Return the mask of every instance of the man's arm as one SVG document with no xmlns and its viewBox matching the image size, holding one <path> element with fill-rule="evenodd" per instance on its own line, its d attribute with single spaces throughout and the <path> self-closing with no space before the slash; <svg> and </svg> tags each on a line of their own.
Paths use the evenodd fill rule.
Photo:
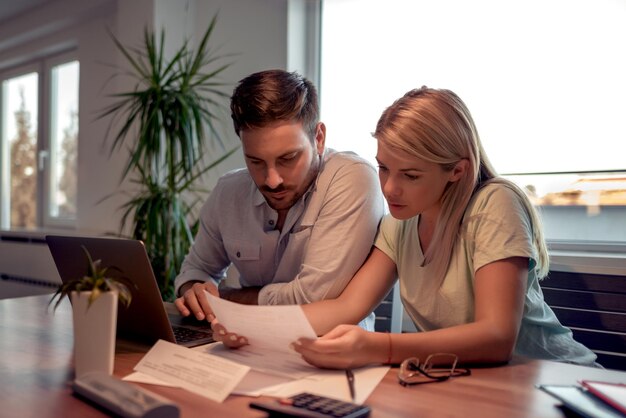
<svg viewBox="0 0 626 418">
<path fill-rule="evenodd" d="M 303 304 L 338 296 L 364 262 L 372 247 L 379 223 L 384 211 L 383 199 L 375 169 L 369 164 L 350 160 L 333 173 L 327 185 L 318 184 L 318 188 L 327 187 L 326 192 L 319 196 L 323 201 L 318 215 L 312 224 L 307 249 L 299 274 L 291 282 L 268 284 L 260 290 L 258 300 L 259 304 Z M 310 206 L 321 202 L 310 202 Z"/>
<path fill-rule="evenodd" d="M 199 219 L 199 228 L 193 244 L 184 260 L 179 273 L 175 280 L 175 295 L 180 296 L 196 282 L 206 282 L 211 280 L 216 287 L 230 263 L 220 235 L 218 223 L 219 222 L 220 204 L 222 200 L 222 185 L 218 183 L 201 209 Z M 186 289 L 182 289 L 185 284 Z"/>
<path fill-rule="evenodd" d="M 238 289 L 237 288 L 219 287 L 219 294 L 220 298 L 239 303 L 243 304 L 252 305 L 258 305 L 258 295 L 262 287 L 246 287 Z"/>
<path fill-rule="evenodd" d="M 194 242 L 183 262 L 180 273 L 175 280 L 176 307 L 183 316 L 193 315 L 199 320 L 213 317 L 212 311 L 204 295 L 203 291 L 208 291 L 217 296 L 219 281 L 223 276 L 226 269 L 230 263 L 220 237 L 219 224 L 219 217 L 222 187 L 219 182 L 201 209 L 199 223 L 199 229 Z"/>
</svg>

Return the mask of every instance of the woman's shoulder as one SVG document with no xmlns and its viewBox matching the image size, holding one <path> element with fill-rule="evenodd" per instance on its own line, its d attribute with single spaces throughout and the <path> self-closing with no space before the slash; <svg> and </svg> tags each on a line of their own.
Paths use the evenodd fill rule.
<svg viewBox="0 0 626 418">
<path fill-rule="evenodd" d="M 470 225 L 476 226 L 489 224 L 514 226 L 520 223 L 530 228 L 531 218 L 524 200 L 526 198 L 523 191 L 507 181 L 498 179 L 485 185 L 475 193 L 465 212 L 463 222 L 466 228 Z"/>
<path fill-rule="evenodd" d="M 532 218 L 524 201 L 523 191 L 505 181 L 497 180 L 491 182 L 476 192 L 474 198 L 464 216 L 462 227 L 462 235 L 467 253 L 472 260 L 474 270 L 494 261 L 512 257 L 525 257 L 537 261 L 537 256 L 532 234 Z"/>
<path fill-rule="evenodd" d="M 524 207 L 523 200 L 522 191 L 516 188 L 516 186 L 505 181 L 492 181 L 481 188 L 475 193 L 468 206 L 467 214 L 474 214 L 472 213 L 494 210 L 498 211 Z"/>
</svg>

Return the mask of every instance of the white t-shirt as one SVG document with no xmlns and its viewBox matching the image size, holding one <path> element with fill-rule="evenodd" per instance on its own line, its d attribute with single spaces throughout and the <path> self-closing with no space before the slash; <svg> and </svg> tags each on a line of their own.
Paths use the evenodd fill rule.
<svg viewBox="0 0 626 418">
<path fill-rule="evenodd" d="M 596 355 L 584 346 L 573 340 L 571 331 L 561 325 L 553 312 L 545 302 L 534 270 L 537 254 L 532 238 L 530 219 L 518 195 L 504 184 L 491 184 L 484 187 L 477 193 L 469 204 L 463 219 L 459 238 L 454 247 L 447 273 L 438 291 L 434 292 L 422 264 L 424 259 L 417 230 L 419 216 L 403 221 L 395 219 L 388 215 L 383 219 L 375 245 L 395 262 L 400 282 L 401 297 L 405 309 L 419 330 L 426 331 L 468 323 L 474 321 L 474 286 L 475 272 L 481 267 L 492 262 L 512 257 L 524 257 L 530 259 L 524 314 L 514 353 L 534 358 L 557 360 L 589 365 L 594 363 Z"/>
</svg>

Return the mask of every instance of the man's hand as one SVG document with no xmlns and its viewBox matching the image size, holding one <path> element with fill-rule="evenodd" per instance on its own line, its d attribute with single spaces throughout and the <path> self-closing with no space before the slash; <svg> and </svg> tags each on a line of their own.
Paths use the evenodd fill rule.
<svg viewBox="0 0 626 418">
<path fill-rule="evenodd" d="M 220 296 L 217 287 L 210 281 L 208 282 L 190 282 L 185 284 L 181 289 L 182 296 L 176 299 L 174 303 L 181 315 L 186 317 L 193 313 L 198 320 L 205 320 L 212 321 L 216 318 L 204 294 L 204 290 L 218 297 Z"/>
<path fill-rule="evenodd" d="M 258 294 L 261 288 L 262 287 L 248 287 L 235 289 L 224 287 L 225 288 L 220 287 L 219 292 L 221 298 L 234 302 L 251 305 L 258 305 Z M 247 338 L 228 331 L 216 318 L 211 321 L 211 326 L 214 340 L 222 342 L 227 347 L 233 349 L 239 348 L 248 344 Z"/>
<path fill-rule="evenodd" d="M 215 341 L 220 341 L 227 347 L 233 349 L 239 348 L 243 346 L 248 344 L 247 338 L 233 333 L 228 332 L 224 326 L 215 318 L 211 323 L 211 327 L 213 331 L 213 337 Z"/>
<path fill-rule="evenodd" d="M 227 348 L 238 348 L 249 343 L 245 337 L 227 331 L 222 324 L 220 324 L 213 312 L 204 294 L 204 290 L 218 297 L 240 303 L 254 305 L 258 304 L 258 293 L 261 287 L 251 287 L 239 289 L 235 289 L 225 288 L 218 290 L 212 282 L 195 282 L 185 283 L 181 288 L 182 296 L 176 299 L 174 303 L 182 316 L 188 316 L 193 313 L 198 320 L 202 320 L 206 319 L 211 322 L 211 326 L 213 330 L 213 338 L 217 341 L 221 341 Z"/>
</svg>

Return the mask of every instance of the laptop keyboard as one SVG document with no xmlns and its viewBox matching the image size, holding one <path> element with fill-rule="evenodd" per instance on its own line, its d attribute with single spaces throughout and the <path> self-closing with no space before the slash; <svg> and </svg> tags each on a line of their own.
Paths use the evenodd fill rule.
<svg viewBox="0 0 626 418">
<path fill-rule="evenodd" d="M 212 332 L 208 331 L 196 330 L 184 327 L 176 326 L 172 326 L 175 338 L 178 343 L 184 343 L 188 342 L 202 339 L 207 338 L 212 338 Z"/>
</svg>

